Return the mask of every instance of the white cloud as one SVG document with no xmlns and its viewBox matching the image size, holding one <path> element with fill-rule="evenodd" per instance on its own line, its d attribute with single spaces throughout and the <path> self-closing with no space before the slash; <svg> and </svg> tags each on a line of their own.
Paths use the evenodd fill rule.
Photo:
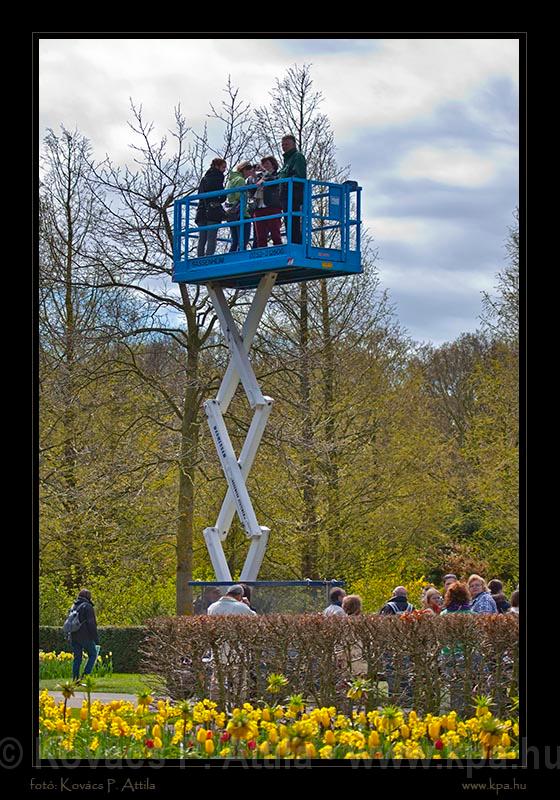
<svg viewBox="0 0 560 800">
<path fill-rule="evenodd" d="M 388 241 L 396 241 L 404 244 L 413 245 L 425 245 L 429 243 L 434 235 L 433 226 L 422 219 L 392 217 L 384 216 L 370 218 L 364 220 L 365 225 L 372 234 L 377 242 Z"/>
<path fill-rule="evenodd" d="M 497 166 L 494 162 L 462 147 L 451 147 L 447 148 L 424 146 L 409 152 L 400 162 L 397 168 L 398 173 L 401 177 L 416 179 L 420 178 L 427 179 L 442 183 L 469 188 L 482 186 L 491 181 L 495 174 Z"/>
<path fill-rule="evenodd" d="M 507 168 L 516 168 L 516 149 L 512 147 L 496 147 L 489 150 L 483 155 L 461 146 L 451 146 L 437 147 L 426 145 L 414 149 L 406 154 L 397 166 L 397 172 L 402 178 L 426 179 L 454 186 L 469 188 L 481 187 L 493 181 L 500 170 Z"/>
<path fill-rule="evenodd" d="M 447 269 L 437 266 L 437 263 L 417 266 L 408 265 L 404 267 L 394 263 L 387 263 L 382 261 L 378 267 L 384 283 L 391 290 L 393 286 L 401 293 L 408 293 L 420 297 L 452 297 L 463 296 L 468 297 L 481 292 L 491 290 L 494 281 L 493 276 L 481 269 Z"/>
<path fill-rule="evenodd" d="M 385 39 L 379 41 L 380 49 L 366 58 L 361 55 L 336 55 L 336 58 L 317 60 L 316 75 L 321 86 L 328 87 L 327 113 L 331 114 L 335 122 L 335 129 L 350 136 L 353 128 L 365 125 L 390 125 L 408 122 L 416 118 L 429 116 L 439 104 L 466 96 L 482 83 L 496 76 L 510 77 L 516 84 L 518 77 L 518 41 L 513 39 L 492 40 L 488 39 Z"/>
</svg>

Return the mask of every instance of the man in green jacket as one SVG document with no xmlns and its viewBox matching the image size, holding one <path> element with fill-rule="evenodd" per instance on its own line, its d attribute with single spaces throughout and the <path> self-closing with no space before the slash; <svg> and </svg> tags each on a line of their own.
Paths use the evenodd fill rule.
<svg viewBox="0 0 560 800">
<path fill-rule="evenodd" d="M 295 137 L 290 134 L 282 137 L 281 144 L 284 156 L 284 165 L 278 174 L 278 178 L 287 178 L 294 177 L 307 179 L 307 166 L 305 157 L 301 152 L 297 150 Z M 294 181 L 293 188 L 293 211 L 301 211 L 303 200 L 303 195 L 304 185 Z M 292 216 L 292 243 L 302 243 L 301 217 Z M 281 184 L 283 210 L 288 210 L 288 184 Z"/>
</svg>

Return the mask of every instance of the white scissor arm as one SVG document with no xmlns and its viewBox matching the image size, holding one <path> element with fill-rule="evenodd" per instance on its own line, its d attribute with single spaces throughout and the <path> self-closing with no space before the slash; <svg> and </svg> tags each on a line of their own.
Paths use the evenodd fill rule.
<svg viewBox="0 0 560 800">
<path fill-rule="evenodd" d="M 205 401 L 204 407 L 210 429 L 228 485 L 228 489 L 215 526 L 204 529 L 204 536 L 212 563 L 218 580 L 231 581 L 231 576 L 223 550 L 222 542 L 226 537 L 236 511 L 251 543 L 241 575 L 241 580 L 255 580 L 263 560 L 270 528 L 259 526 L 245 483 L 263 435 L 273 403 L 272 398 L 263 395 L 249 360 L 248 355 L 255 333 L 271 293 L 276 277 L 276 273 L 267 273 L 260 281 L 240 335 L 220 285 L 208 284 L 208 291 L 230 351 L 231 359 L 221 384 L 216 399 Z M 237 459 L 223 418 L 240 380 L 254 413 L 239 459 Z"/>
</svg>

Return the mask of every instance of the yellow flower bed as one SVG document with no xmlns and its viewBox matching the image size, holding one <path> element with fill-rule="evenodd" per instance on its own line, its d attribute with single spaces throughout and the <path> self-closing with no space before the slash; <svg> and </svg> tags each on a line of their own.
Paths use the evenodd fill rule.
<svg viewBox="0 0 560 800">
<path fill-rule="evenodd" d="M 306 709 L 304 703 L 296 710 L 288 705 L 252 705 L 248 703 L 227 713 L 219 710 L 214 702 L 206 699 L 199 702 L 174 704 L 167 700 L 147 705 L 143 696 L 137 704 L 119 700 L 104 704 L 94 699 L 89 709 L 85 699 L 81 709 L 67 710 L 64 720 L 64 702 L 57 703 L 45 689 L 40 696 L 40 752 L 42 758 L 138 758 L 349 759 L 478 759 L 483 758 L 518 759 L 518 723 L 515 719 L 499 720 L 488 711 L 463 720 L 454 712 L 439 716 L 428 714 L 422 717 L 413 711 L 406 713 L 394 707 L 381 708 L 370 712 L 356 711 L 350 716 L 340 715 L 335 707 Z"/>
<path fill-rule="evenodd" d="M 73 653 L 64 651 L 57 653 L 54 651 L 48 652 L 39 649 L 39 679 L 66 678 L 70 678 L 72 674 L 72 664 L 74 657 Z M 113 670 L 112 661 L 112 652 L 102 655 L 98 655 L 94 669 L 95 676 L 101 677 L 112 674 Z M 83 653 L 83 663 L 87 662 L 87 654 Z"/>
</svg>

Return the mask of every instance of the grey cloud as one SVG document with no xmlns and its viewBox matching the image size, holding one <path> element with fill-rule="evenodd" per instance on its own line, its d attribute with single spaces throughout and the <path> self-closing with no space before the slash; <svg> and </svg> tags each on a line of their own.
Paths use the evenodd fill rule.
<svg viewBox="0 0 560 800">
<path fill-rule="evenodd" d="M 370 39 L 347 39 L 343 38 L 325 39 L 318 38 L 314 39 L 290 39 L 276 40 L 276 44 L 283 50 L 290 54 L 301 55 L 307 57 L 314 54 L 355 53 L 363 54 L 381 49 L 382 45 L 378 40 Z"/>
</svg>

